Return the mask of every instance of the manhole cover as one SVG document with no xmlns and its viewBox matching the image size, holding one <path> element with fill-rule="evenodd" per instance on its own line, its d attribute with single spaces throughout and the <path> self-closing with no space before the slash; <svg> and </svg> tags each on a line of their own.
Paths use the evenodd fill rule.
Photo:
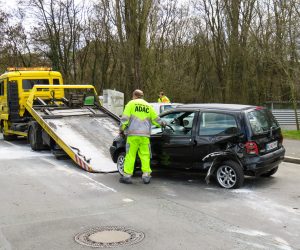
<svg viewBox="0 0 300 250">
<path fill-rule="evenodd" d="M 134 230 L 129 228 L 116 226 L 107 226 L 101 227 L 92 228 L 76 235 L 74 240 L 79 244 L 96 248 L 111 248 L 130 245 L 138 243 L 144 239 L 144 233 L 139 231 Z"/>
</svg>

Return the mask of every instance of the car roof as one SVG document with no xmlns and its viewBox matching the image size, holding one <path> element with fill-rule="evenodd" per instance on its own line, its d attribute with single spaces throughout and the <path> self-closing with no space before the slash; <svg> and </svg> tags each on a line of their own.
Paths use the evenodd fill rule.
<svg viewBox="0 0 300 250">
<path fill-rule="evenodd" d="M 182 105 L 182 103 L 164 103 L 160 102 L 162 103 L 156 102 L 149 102 L 149 104 L 154 105 L 160 106 L 169 105 Z"/>
<path fill-rule="evenodd" d="M 250 105 L 232 104 L 213 103 L 202 103 L 200 104 L 186 104 L 178 106 L 176 109 L 209 109 L 229 111 L 243 111 L 245 110 L 257 108 L 257 106 Z"/>
</svg>

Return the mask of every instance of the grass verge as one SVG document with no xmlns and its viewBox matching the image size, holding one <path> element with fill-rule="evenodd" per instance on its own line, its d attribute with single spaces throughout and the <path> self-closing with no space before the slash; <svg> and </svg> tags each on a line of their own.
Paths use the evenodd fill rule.
<svg viewBox="0 0 300 250">
<path fill-rule="evenodd" d="M 294 130 L 282 130 L 283 137 L 287 139 L 291 139 L 300 140 L 300 131 Z"/>
</svg>

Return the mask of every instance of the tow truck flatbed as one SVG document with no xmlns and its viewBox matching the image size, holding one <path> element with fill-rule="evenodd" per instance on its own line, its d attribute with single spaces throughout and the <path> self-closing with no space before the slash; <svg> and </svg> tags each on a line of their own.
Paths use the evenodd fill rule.
<svg viewBox="0 0 300 250">
<path fill-rule="evenodd" d="M 78 108 L 72 108 L 62 105 L 55 106 L 54 104 L 48 105 L 45 101 L 34 106 L 34 100 L 38 100 L 39 92 L 46 88 L 55 89 L 95 89 L 90 85 L 74 85 L 50 86 L 36 85 L 32 90 L 26 104 L 26 109 L 39 124 L 42 128 L 55 142 L 62 150 L 82 168 L 90 172 L 98 172 L 107 173 L 117 171 L 116 165 L 110 160 L 109 148 L 112 141 L 118 134 L 118 128 L 119 118 L 101 106 L 85 106 Z"/>
</svg>

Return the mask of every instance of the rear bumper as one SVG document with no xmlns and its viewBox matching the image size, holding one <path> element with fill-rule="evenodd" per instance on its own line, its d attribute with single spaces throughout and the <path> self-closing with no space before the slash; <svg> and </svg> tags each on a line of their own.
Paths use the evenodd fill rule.
<svg viewBox="0 0 300 250">
<path fill-rule="evenodd" d="M 284 147 L 282 145 L 282 147 L 275 151 L 269 153 L 262 156 L 258 156 L 246 158 L 245 163 L 244 163 L 246 174 L 247 172 L 253 175 L 258 176 L 274 168 L 280 164 L 283 160 L 284 159 L 285 151 Z"/>
</svg>

